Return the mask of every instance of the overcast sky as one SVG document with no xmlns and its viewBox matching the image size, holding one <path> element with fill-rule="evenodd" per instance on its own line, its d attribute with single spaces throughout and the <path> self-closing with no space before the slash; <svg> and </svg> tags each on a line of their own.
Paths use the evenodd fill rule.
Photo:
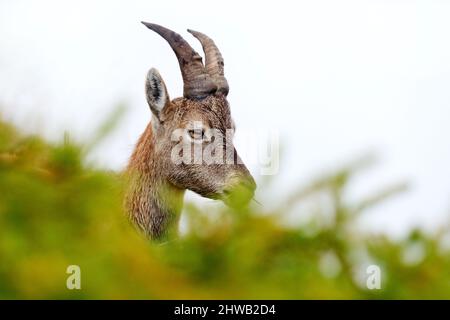
<svg viewBox="0 0 450 320">
<path fill-rule="evenodd" d="M 436 227 L 448 220 L 450 209 L 450 3 L 446 1 L 367 0 L 261 1 L 103 1 L 0 1 L 0 109 L 4 116 L 32 132 L 38 132 L 57 141 L 66 129 L 80 139 L 86 139 L 119 102 L 125 102 L 128 108 L 124 120 L 114 134 L 99 147 L 94 157 L 99 164 L 117 169 L 123 168 L 139 135 L 151 117 L 143 93 L 143 80 L 149 67 L 159 68 L 172 98 L 182 95 L 182 82 L 176 58 L 164 40 L 140 24 L 141 20 L 159 23 L 180 33 L 201 53 L 201 47 L 185 29 L 190 28 L 209 34 L 219 46 L 225 59 L 225 72 L 231 88 L 229 98 L 238 133 L 256 129 L 278 131 L 285 149 L 276 181 L 281 193 L 368 151 L 374 151 L 379 157 L 379 164 L 357 178 L 352 188 L 352 196 L 356 198 L 378 189 L 386 183 L 408 180 L 412 187 L 407 193 L 372 210 L 365 218 L 365 224 L 379 230 L 399 232 L 410 226 Z M 258 180 L 257 168 L 250 166 Z"/>
</svg>

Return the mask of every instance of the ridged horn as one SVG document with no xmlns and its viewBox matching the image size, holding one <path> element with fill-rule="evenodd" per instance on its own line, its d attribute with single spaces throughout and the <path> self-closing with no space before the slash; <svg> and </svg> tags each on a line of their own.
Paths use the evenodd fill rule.
<svg viewBox="0 0 450 320">
<path fill-rule="evenodd" d="M 200 41 L 204 51 L 205 55 L 205 66 L 208 73 L 212 78 L 218 87 L 218 92 L 221 92 L 227 95 L 229 91 L 228 83 L 224 75 L 224 60 L 218 48 L 215 44 L 213 40 L 204 34 L 200 32 L 188 29 L 187 31 Z"/>
<path fill-rule="evenodd" d="M 206 71 L 200 55 L 177 33 L 171 30 L 156 24 L 145 22 L 141 22 L 147 27 L 157 33 L 167 41 L 173 50 L 178 60 L 184 83 L 183 94 L 185 98 L 203 98 L 217 91 L 217 86 L 211 77 Z"/>
</svg>

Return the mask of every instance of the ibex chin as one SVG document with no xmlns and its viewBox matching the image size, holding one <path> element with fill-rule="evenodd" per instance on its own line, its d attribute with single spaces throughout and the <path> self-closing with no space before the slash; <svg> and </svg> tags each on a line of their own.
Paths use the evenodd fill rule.
<svg viewBox="0 0 450 320">
<path fill-rule="evenodd" d="M 245 204 L 252 199 L 256 186 L 253 178 L 239 157 L 233 145 L 232 134 L 235 130 L 227 98 L 229 87 L 224 74 L 224 63 L 220 51 L 209 37 L 199 32 L 187 30 L 201 42 L 205 56 L 205 66 L 200 56 L 180 35 L 159 25 L 143 22 L 145 26 L 157 33 L 167 41 L 175 53 L 179 63 L 184 85 L 183 97 L 171 101 L 164 82 L 158 71 L 152 68 L 147 75 L 145 85 L 146 98 L 152 113 L 152 119 L 138 141 L 127 168 L 127 175 L 129 179 L 125 203 L 130 219 L 148 236 L 153 239 L 164 239 L 176 228 L 182 208 L 184 192 L 188 189 L 206 198 L 219 199 L 230 205 L 238 203 Z M 174 161 L 174 156 L 195 156 L 193 150 L 206 150 L 210 145 L 214 145 L 212 155 L 220 160 L 212 163 L 203 159 L 199 162 Z M 215 135 L 213 140 L 207 133 L 212 129 L 221 134 L 219 138 Z M 187 133 L 174 139 L 174 131 Z M 183 141 L 182 145 L 190 148 L 177 149 L 180 145 L 180 137 Z M 192 123 L 200 123 L 202 126 L 193 127 Z"/>
</svg>

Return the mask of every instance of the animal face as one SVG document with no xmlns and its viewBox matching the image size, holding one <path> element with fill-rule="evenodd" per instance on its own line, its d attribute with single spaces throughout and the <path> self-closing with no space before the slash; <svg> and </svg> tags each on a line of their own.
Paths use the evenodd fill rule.
<svg viewBox="0 0 450 320">
<path fill-rule="evenodd" d="M 160 174 L 178 188 L 191 190 L 205 197 L 213 199 L 220 199 L 230 205 L 240 205 L 247 202 L 252 198 L 256 186 L 254 180 L 238 155 L 233 144 L 233 137 L 235 128 L 230 111 L 230 107 L 225 95 L 219 92 L 199 99 L 180 98 L 170 101 L 168 92 L 162 78 L 156 69 L 151 69 L 147 75 L 146 86 L 147 101 L 153 114 L 152 126 L 155 143 L 155 157 L 163 164 Z"/>
</svg>

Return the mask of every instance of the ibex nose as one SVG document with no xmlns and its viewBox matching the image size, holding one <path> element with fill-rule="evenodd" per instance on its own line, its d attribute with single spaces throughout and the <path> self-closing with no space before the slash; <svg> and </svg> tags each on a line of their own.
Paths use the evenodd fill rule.
<svg viewBox="0 0 450 320">
<path fill-rule="evenodd" d="M 256 184 L 252 176 L 250 174 L 243 176 L 232 176 L 227 183 L 227 185 L 223 191 L 223 201 L 228 205 L 232 207 L 240 207 L 244 206 L 253 198 L 256 187 Z"/>
</svg>

